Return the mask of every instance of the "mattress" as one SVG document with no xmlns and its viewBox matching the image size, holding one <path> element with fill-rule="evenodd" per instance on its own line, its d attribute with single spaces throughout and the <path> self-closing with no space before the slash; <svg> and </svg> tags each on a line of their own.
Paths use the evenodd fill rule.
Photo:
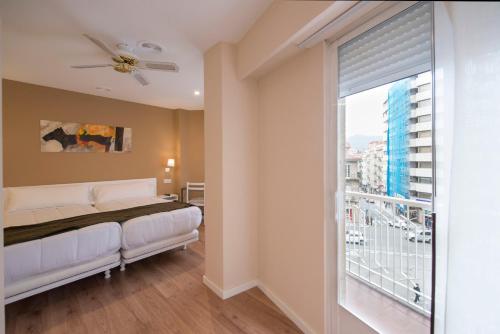
<svg viewBox="0 0 500 334">
<path fill-rule="evenodd" d="M 121 246 L 121 228 L 120 224 L 113 222 L 108 223 L 102 223 L 44 238 L 12 245 L 4 248 L 5 263 L 5 285 L 8 286 L 12 283 L 18 283 L 26 279 L 30 279 L 35 276 L 53 272 L 91 261 L 114 254 L 117 254 Z"/>
<path fill-rule="evenodd" d="M 201 222 L 202 218 L 201 210 L 197 207 L 189 207 L 182 209 L 143 216 L 132 219 L 122 223 L 122 249 L 124 251 L 138 248 L 153 243 L 183 235 L 188 234 L 197 229 Z M 112 210 L 119 210 L 135 206 L 146 205 L 155 203 L 164 202 L 165 200 L 154 197 L 149 198 L 144 198 L 124 200 L 96 204 L 97 209 L 101 211 Z"/>
<path fill-rule="evenodd" d="M 20 210 L 10 212 L 5 214 L 5 220 L 4 227 L 19 226 L 35 224 L 61 219 L 99 212 L 96 208 L 90 205 L 66 205 L 66 206 L 42 208 L 38 209 Z"/>
</svg>

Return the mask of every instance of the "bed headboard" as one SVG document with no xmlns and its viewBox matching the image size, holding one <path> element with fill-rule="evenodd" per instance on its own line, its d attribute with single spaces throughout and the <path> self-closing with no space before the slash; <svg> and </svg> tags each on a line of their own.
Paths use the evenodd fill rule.
<svg viewBox="0 0 500 334">
<path fill-rule="evenodd" d="M 59 197 L 63 196 L 66 189 L 68 190 L 68 196 L 75 195 L 79 197 L 79 202 L 87 201 L 88 203 L 93 204 L 93 190 L 96 186 L 117 184 L 138 183 L 146 184 L 152 196 L 157 196 L 157 182 L 156 178 L 146 178 L 144 179 L 131 179 L 123 180 L 103 181 L 79 183 L 57 184 L 32 186 L 14 187 L 8 187 L 4 188 L 4 208 L 6 209 L 10 207 L 10 198 L 12 193 L 15 192 L 17 197 L 20 192 L 28 201 L 35 200 L 41 200 L 47 203 L 50 202 L 51 198 L 55 198 L 56 192 Z M 30 199 L 30 196 L 37 197 Z"/>
</svg>

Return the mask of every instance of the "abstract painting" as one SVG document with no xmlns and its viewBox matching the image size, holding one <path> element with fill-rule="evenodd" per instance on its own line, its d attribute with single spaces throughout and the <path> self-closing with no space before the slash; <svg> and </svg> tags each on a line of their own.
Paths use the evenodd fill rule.
<svg viewBox="0 0 500 334">
<path fill-rule="evenodd" d="M 115 126 L 101 125 L 82 123 L 69 123 L 45 120 L 40 120 L 40 129 L 41 151 L 44 152 L 110 152 L 114 153 L 131 152 L 132 142 L 132 132 L 131 128 L 127 128 Z"/>
</svg>

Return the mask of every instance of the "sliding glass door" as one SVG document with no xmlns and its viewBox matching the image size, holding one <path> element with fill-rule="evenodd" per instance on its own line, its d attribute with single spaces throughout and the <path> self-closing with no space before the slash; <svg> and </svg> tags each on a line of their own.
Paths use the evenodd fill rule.
<svg viewBox="0 0 500 334">
<path fill-rule="evenodd" d="M 334 43 L 338 75 L 337 103 L 338 181 L 337 198 L 339 285 L 340 304 L 355 314 L 385 313 L 403 328 L 406 321 L 413 322 L 418 332 L 429 332 L 433 301 L 433 250 L 434 236 L 433 227 L 434 163 L 432 41 L 432 3 L 422 2 L 409 7 L 389 18 L 370 26 L 364 32 L 345 37 Z M 400 319 L 403 309 L 413 312 L 417 316 Z"/>
</svg>

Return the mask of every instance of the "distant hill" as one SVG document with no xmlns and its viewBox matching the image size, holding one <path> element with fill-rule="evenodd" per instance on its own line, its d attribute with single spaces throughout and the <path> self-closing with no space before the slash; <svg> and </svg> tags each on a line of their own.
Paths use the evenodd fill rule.
<svg viewBox="0 0 500 334">
<path fill-rule="evenodd" d="M 369 143 L 373 141 L 378 141 L 383 139 L 383 137 L 381 136 L 373 136 L 359 135 L 356 135 L 352 136 L 347 139 L 347 143 L 350 144 L 351 148 L 356 149 L 360 151 L 363 151 L 367 149 Z"/>
</svg>

